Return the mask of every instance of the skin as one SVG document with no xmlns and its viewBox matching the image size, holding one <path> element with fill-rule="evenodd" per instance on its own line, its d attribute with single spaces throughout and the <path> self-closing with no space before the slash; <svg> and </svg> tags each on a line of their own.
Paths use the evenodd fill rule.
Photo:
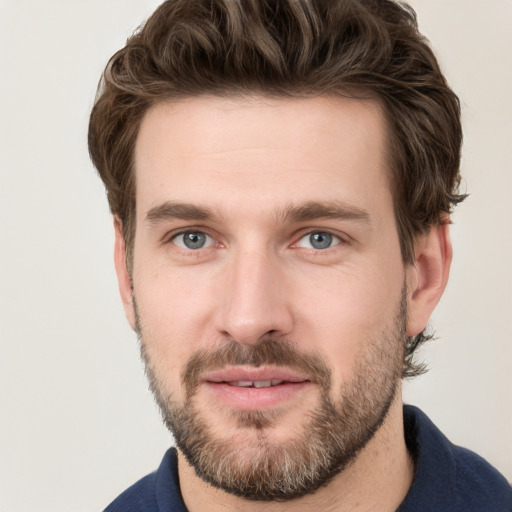
<svg viewBox="0 0 512 512">
<path fill-rule="evenodd" d="M 446 285 L 452 253 L 446 224 L 432 227 L 428 234 L 417 238 L 415 264 L 403 268 L 395 221 L 386 154 L 386 123 L 380 106 L 374 101 L 323 97 L 307 99 L 227 98 L 205 96 L 156 105 L 144 116 L 137 142 L 135 162 L 137 214 L 132 276 L 127 271 L 121 223 L 115 219 L 116 240 L 115 259 L 121 294 L 130 325 L 135 328 L 134 293 L 149 354 L 164 392 L 182 405 L 186 397 L 180 374 L 193 352 L 214 347 L 231 338 L 244 345 L 256 345 L 269 336 L 293 341 L 299 349 L 320 355 L 331 366 L 333 391 L 350 382 L 364 343 L 369 343 L 394 320 L 405 281 L 408 292 L 407 335 L 415 335 L 424 328 Z M 185 503 L 190 511 L 245 510 L 395 510 L 406 494 L 412 480 L 413 465 L 407 452 L 403 432 L 400 388 L 381 428 L 348 468 L 315 493 L 286 503 L 248 502 L 207 485 L 199 479 L 183 457 L 179 457 L 180 484 Z M 199 387 L 195 402 L 216 436 L 242 443 L 252 434 L 241 429 L 227 412 L 240 406 L 212 394 L 205 385 Z M 280 415 L 268 434 L 274 442 L 288 441 L 305 420 L 305 414 L 319 399 L 317 386 L 310 384 L 278 403 Z M 334 218 L 308 216 L 299 220 L 282 213 L 312 202 L 337 206 L 345 214 Z M 198 250 L 187 249 L 178 233 L 185 228 L 208 233 L 208 245 Z M 180 214 L 181 219 L 168 214 L 170 204 L 182 203 L 209 210 L 209 218 Z M 310 232 L 326 232 L 334 235 L 332 246 L 322 251 L 310 246 Z"/>
</svg>

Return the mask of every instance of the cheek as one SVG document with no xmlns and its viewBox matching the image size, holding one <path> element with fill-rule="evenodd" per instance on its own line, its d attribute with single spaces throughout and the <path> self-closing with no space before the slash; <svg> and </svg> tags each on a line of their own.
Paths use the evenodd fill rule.
<svg viewBox="0 0 512 512">
<path fill-rule="evenodd" d="M 193 353 L 202 343 L 207 328 L 209 312 L 213 302 L 207 280 L 196 279 L 186 275 L 174 274 L 157 270 L 152 272 L 134 271 L 134 292 L 141 324 L 143 341 L 148 357 L 157 374 L 158 379 L 174 392 L 180 388 L 181 372 Z"/>
<path fill-rule="evenodd" d="M 195 267 L 191 267 L 187 269 L 174 269 L 165 264 L 161 265 L 153 263 L 146 268 L 139 268 L 134 270 L 134 280 L 135 292 L 142 316 L 147 319 L 147 327 L 168 334 L 172 333 L 179 338 L 192 337 L 200 327 L 204 325 L 208 312 L 214 303 L 215 293 L 212 280 L 208 278 Z"/>
<path fill-rule="evenodd" d="M 401 297 L 403 277 L 403 271 L 399 267 L 396 272 L 332 272 L 328 279 L 313 279 L 309 282 L 316 282 L 315 286 L 301 286 L 302 299 L 297 304 L 296 318 L 298 319 L 297 331 L 300 339 L 309 345 L 308 349 L 317 350 L 328 361 L 336 381 L 346 382 L 352 377 L 356 360 L 369 345 L 378 343 L 385 329 L 394 324 Z"/>
</svg>

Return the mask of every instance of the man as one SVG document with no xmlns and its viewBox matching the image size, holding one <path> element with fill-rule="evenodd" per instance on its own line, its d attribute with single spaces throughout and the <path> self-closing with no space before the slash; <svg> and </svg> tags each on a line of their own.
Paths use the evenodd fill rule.
<svg viewBox="0 0 512 512">
<path fill-rule="evenodd" d="M 130 324 L 138 335 L 150 385 L 178 447 L 167 452 L 158 471 L 135 484 L 109 506 L 107 511 L 328 510 L 437 510 L 511 510 L 512 492 L 505 479 L 477 455 L 451 445 L 420 410 L 401 406 L 401 379 L 422 373 L 412 353 L 427 338 L 423 331 L 446 286 L 451 259 L 449 217 L 452 207 L 465 198 L 458 193 L 461 135 L 459 106 L 426 42 L 418 32 L 413 11 L 396 2 L 363 0 L 301 1 L 172 0 L 165 3 L 108 63 L 91 119 L 88 141 L 92 158 L 106 186 L 116 231 L 115 260 L 121 295 Z"/>
</svg>

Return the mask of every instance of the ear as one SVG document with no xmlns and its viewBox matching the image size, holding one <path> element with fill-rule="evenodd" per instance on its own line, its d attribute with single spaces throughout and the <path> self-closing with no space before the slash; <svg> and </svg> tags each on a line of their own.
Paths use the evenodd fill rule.
<svg viewBox="0 0 512 512">
<path fill-rule="evenodd" d="M 449 224 L 448 222 L 438 225 L 432 226 L 426 235 L 420 235 L 415 242 L 415 261 L 407 270 L 408 302 L 407 335 L 414 336 L 421 332 L 426 326 L 445 289 L 448 279 L 452 256 L 452 248 L 449 233 Z"/>
<path fill-rule="evenodd" d="M 131 327 L 135 330 L 135 313 L 133 301 L 133 295 L 131 278 L 126 263 L 126 250 L 125 241 L 123 233 L 122 224 L 118 217 L 114 217 L 115 242 L 114 255 L 114 259 L 120 293 L 126 316 Z"/>
</svg>

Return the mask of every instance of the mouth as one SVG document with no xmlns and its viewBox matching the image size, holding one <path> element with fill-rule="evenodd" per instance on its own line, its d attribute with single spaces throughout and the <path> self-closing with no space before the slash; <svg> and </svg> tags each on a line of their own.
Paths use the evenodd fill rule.
<svg viewBox="0 0 512 512">
<path fill-rule="evenodd" d="M 231 386 L 242 387 L 266 388 L 275 386 L 280 385 L 287 382 L 287 381 L 276 379 L 271 380 L 249 381 L 237 381 L 227 382 L 225 383 Z"/>
<path fill-rule="evenodd" d="M 307 377 L 291 370 L 276 368 L 263 368 L 240 367 L 220 370 L 208 373 L 201 381 L 213 400 L 218 401 L 236 410 L 266 410 L 285 405 L 295 400 L 312 383 Z"/>
</svg>

